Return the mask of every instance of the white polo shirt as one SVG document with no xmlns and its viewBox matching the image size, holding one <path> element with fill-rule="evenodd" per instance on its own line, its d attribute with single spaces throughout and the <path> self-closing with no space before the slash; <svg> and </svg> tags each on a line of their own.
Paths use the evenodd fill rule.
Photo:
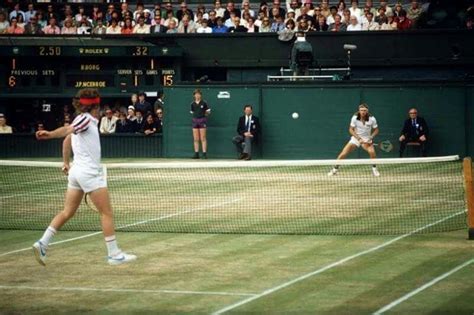
<svg viewBox="0 0 474 315">
<path fill-rule="evenodd" d="M 74 155 L 74 166 L 83 169 L 92 169 L 94 170 L 101 169 L 101 148 L 98 127 L 98 120 L 93 117 L 90 113 L 83 113 L 75 118 L 72 124 L 74 128 L 74 133 L 72 136 L 72 148 Z"/>
<path fill-rule="evenodd" d="M 357 116 L 355 115 L 354 115 L 351 120 L 350 125 L 351 127 L 355 128 L 355 130 L 356 134 L 364 140 L 369 140 L 370 138 L 372 129 L 374 129 L 378 128 L 377 122 L 375 118 L 376 117 L 370 116 L 368 121 L 364 122 L 360 120 L 357 120 Z"/>
</svg>

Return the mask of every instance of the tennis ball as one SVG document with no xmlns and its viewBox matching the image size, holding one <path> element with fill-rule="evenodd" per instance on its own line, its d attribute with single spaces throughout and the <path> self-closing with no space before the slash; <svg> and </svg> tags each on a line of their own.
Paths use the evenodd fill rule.
<svg viewBox="0 0 474 315">
<path fill-rule="evenodd" d="M 296 112 L 295 111 L 292 115 L 293 120 L 294 119 L 298 119 L 299 118 L 299 114 Z"/>
</svg>

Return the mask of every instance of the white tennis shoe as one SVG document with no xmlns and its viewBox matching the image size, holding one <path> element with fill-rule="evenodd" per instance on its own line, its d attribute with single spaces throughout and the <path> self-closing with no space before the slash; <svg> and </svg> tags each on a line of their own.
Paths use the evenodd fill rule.
<svg viewBox="0 0 474 315">
<path fill-rule="evenodd" d="M 380 176 L 380 174 L 376 167 L 372 167 L 372 170 L 373 176 L 378 177 Z"/>
<path fill-rule="evenodd" d="M 38 262 L 39 263 L 44 266 L 46 265 L 46 252 L 48 247 L 44 245 L 39 241 L 38 241 L 34 243 L 32 247 L 35 255 L 35 257 Z"/>
<path fill-rule="evenodd" d="M 128 254 L 124 252 L 120 252 L 119 254 L 112 256 L 108 256 L 108 261 L 109 265 L 118 265 L 126 263 L 131 262 L 137 259 L 137 256 L 132 254 Z"/>
<path fill-rule="evenodd" d="M 332 169 L 331 170 L 327 175 L 328 176 L 332 176 L 337 174 L 338 170 L 339 169 L 334 168 Z"/>
</svg>

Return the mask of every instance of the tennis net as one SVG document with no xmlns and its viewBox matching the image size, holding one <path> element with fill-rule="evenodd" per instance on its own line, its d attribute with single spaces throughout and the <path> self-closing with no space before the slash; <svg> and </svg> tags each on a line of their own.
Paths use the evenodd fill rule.
<svg viewBox="0 0 474 315">
<path fill-rule="evenodd" d="M 438 232 L 466 228 L 466 220 L 462 165 L 457 156 L 434 158 L 400 159 L 380 159 L 376 161 L 381 177 L 372 176 L 371 165 L 375 162 L 368 160 L 350 160 L 338 161 L 339 171 L 335 176 L 328 176 L 328 172 L 336 162 L 332 160 L 296 161 L 218 161 L 106 164 L 108 185 L 114 210 L 116 227 L 124 231 L 140 231 L 190 233 L 307 234 L 404 234 L 425 226 L 420 232 Z M 57 212 L 62 209 L 68 179 L 61 171 L 61 163 L 47 162 L 0 161 L 0 229 L 44 229 Z M 72 220 L 64 226 L 62 230 L 100 230 L 99 216 L 83 203 Z"/>
</svg>

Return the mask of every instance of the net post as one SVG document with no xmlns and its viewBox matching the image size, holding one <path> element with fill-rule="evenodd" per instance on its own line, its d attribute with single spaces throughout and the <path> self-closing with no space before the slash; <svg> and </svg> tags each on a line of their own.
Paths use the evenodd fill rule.
<svg viewBox="0 0 474 315">
<path fill-rule="evenodd" d="M 472 160 L 469 156 L 463 159 L 463 168 L 465 184 L 466 196 L 467 205 L 468 219 L 468 240 L 474 240 L 474 190 L 473 179 Z"/>
</svg>

